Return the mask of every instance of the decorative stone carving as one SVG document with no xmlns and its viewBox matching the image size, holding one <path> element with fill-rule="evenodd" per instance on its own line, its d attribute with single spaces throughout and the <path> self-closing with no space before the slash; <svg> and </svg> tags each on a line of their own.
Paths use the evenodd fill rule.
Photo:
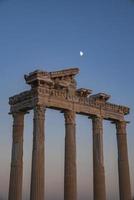
<svg viewBox="0 0 134 200">
<path fill-rule="evenodd" d="M 75 124 L 75 112 L 70 110 L 66 110 L 65 112 L 64 110 L 65 123 L 67 124 L 72 123 L 70 124 Z"/>
<path fill-rule="evenodd" d="M 40 71 L 41 70 L 37 70 L 31 73 L 28 74 L 30 75 L 24 75 L 24 77 L 26 81 L 27 84 L 31 85 L 32 88 L 39 86 L 40 86 L 44 87 L 42 86 L 48 87 L 53 85 L 53 81 L 51 80 L 50 75 L 48 72 Z"/>
<path fill-rule="evenodd" d="M 45 106 L 40 105 L 36 105 L 34 108 L 35 116 L 34 114 L 34 119 L 41 119 L 45 120 L 45 114 L 44 114 L 46 109 Z"/>
<path fill-rule="evenodd" d="M 108 99 L 109 101 L 110 95 L 108 95 L 104 93 L 97 93 L 99 94 L 92 95 L 89 97 L 99 102 L 106 102 Z"/>
<path fill-rule="evenodd" d="M 110 96 L 104 93 L 94 94 L 90 96 L 91 90 L 83 88 L 77 89 L 77 84 L 74 76 L 79 72 L 79 68 L 72 68 L 70 69 L 62 70 L 54 72 L 49 72 L 37 70 L 24 76 L 26 83 L 31 85 L 31 89 L 9 98 L 10 109 L 10 113 L 13 114 L 14 119 L 13 132 L 13 139 L 11 171 L 10 179 L 9 200 L 22 200 L 22 159 L 23 149 L 22 145 L 23 139 L 22 135 L 23 127 L 23 116 L 16 113 L 28 112 L 30 110 L 34 109 L 33 147 L 32 160 L 31 183 L 31 187 L 30 200 L 44 200 L 44 141 L 45 137 L 44 130 L 44 124 L 45 116 L 44 112 L 46 107 L 56 109 L 64 112 L 65 122 L 65 168 L 64 191 L 64 200 L 77 200 L 76 156 L 75 122 L 75 114 L 81 114 L 93 118 L 93 151 L 94 155 L 93 159 L 94 163 L 94 200 L 105 200 L 106 198 L 105 186 L 104 163 L 103 159 L 102 122 L 103 118 L 108 120 L 112 120 L 116 122 L 117 133 L 118 151 L 119 161 L 118 159 L 119 168 L 120 200 L 131 200 L 130 184 L 127 149 L 126 132 L 126 123 L 121 121 L 125 120 L 123 116 L 129 113 L 129 107 L 113 104 L 108 102 Z"/>
<path fill-rule="evenodd" d="M 106 98 L 98 97 L 98 94 L 96 98 L 95 96 L 86 97 L 88 94 L 88 90 L 84 89 L 79 90 L 75 90 L 71 88 L 55 89 L 44 87 L 36 87 L 38 88 L 33 88 L 32 90 L 24 92 L 9 98 L 9 103 L 11 106 L 11 112 L 13 111 L 17 111 L 17 107 L 18 107 L 25 110 L 30 109 L 31 109 L 31 105 L 35 106 L 34 105 L 33 103 L 35 102 L 35 105 L 41 97 L 41 99 L 47 97 L 49 101 L 51 98 L 57 100 L 55 99 L 61 100 L 61 106 L 63 101 L 67 103 L 73 102 L 72 103 L 73 105 L 77 105 L 75 107 L 83 105 L 84 107 L 88 106 L 94 109 L 96 109 L 96 108 L 102 112 L 105 114 L 107 111 L 110 115 L 109 118 L 107 113 L 105 118 L 105 116 L 104 117 L 104 118 L 115 119 L 113 118 L 118 119 L 118 115 L 120 121 L 120 116 L 123 116 L 129 114 L 129 108 L 124 106 L 114 104 L 108 103 L 110 102 L 105 102 L 108 97 Z M 81 113 L 86 112 L 83 110 L 81 110 Z M 57 108 L 59 107 L 59 103 L 57 103 Z M 89 112 L 88 115 L 93 114 Z M 45 98 L 45 102 L 47 103 L 46 100 Z M 60 108 L 63 109 L 64 109 L 64 107 Z M 29 106 L 28 104 L 29 102 Z"/>
<path fill-rule="evenodd" d="M 88 97 L 92 92 L 92 90 L 83 88 L 79 88 L 81 89 L 77 89 L 76 94 L 78 94 L 78 96 L 83 97 Z"/>
<path fill-rule="evenodd" d="M 51 79 L 52 78 L 62 77 L 69 76 L 74 76 L 79 73 L 79 69 L 77 68 L 68 68 L 70 69 L 66 69 L 58 71 L 50 72 Z"/>
</svg>

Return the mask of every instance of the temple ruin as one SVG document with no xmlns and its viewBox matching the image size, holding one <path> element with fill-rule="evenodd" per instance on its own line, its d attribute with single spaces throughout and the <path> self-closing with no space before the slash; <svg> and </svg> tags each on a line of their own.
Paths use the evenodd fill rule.
<svg viewBox="0 0 134 200">
<path fill-rule="evenodd" d="M 9 98 L 10 109 L 10 113 L 13 117 L 13 137 L 12 150 L 11 165 L 9 191 L 9 200 L 22 200 L 22 190 L 23 168 L 23 140 L 24 118 L 25 114 L 32 110 L 34 111 L 33 124 L 33 143 L 31 177 L 30 200 L 45 200 L 45 177 L 44 173 L 45 169 L 45 156 L 44 152 L 45 146 L 44 138 L 45 134 L 45 112 L 47 108 L 55 109 L 60 111 L 64 114 L 65 122 L 65 151 L 64 174 L 64 200 L 77 200 L 77 176 L 76 155 L 75 114 L 85 115 L 92 120 L 93 128 L 92 132 L 93 136 L 93 186 L 94 200 L 106 200 L 105 175 L 103 153 L 103 120 L 108 120 L 115 125 L 117 137 L 118 159 L 119 186 L 120 200 L 131 200 L 130 178 L 129 171 L 126 128 L 127 122 L 124 117 L 125 115 L 129 114 L 129 108 L 124 106 L 109 103 L 110 96 L 104 93 L 92 94 L 91 89 L 77 88 L 75 77 L 79 72 L 79 68 L 71 68 L 58 71 L 50 72 L 37 70 L 24 76 L 26 83 L 31 86 L 29 90 L 16 95 Z"/>
</svg>

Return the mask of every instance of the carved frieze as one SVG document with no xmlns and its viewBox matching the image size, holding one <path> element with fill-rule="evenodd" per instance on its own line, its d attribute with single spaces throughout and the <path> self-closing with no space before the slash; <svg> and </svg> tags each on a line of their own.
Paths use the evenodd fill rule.
<svg viewBox="0 0 134 200">
<path fill-rule="evenodd" d="M 70 69 L 66 69 L 58 71 L 50 72 L 51 79 L 52 78 L 62 77 L 69 76 L 74 76 L 79 73 L 79 68 L 68 68 Z"/>
<path fill-rule="evenodd" d="M 125 115 L 129 113 L 129 108 L 127 107 L 114 104 L 107 102 L 102 103 L 97 101 L 98 100 L 88 97 L 83 97 L 76 95 L 69 94 L 68 91 L 52 89 L 45 88 L 39 87 L 35 89 L 21 93 L 21 94 L 10 97 L 9 102 L 10 105 L 14 105 L 23 102 L 21 103 L 28 101 L 28 100 L 32 100 L 33 102 L 33 99 L 46 97 L 60 99 L 61 101 L 65 101 L 80 104 L 78 105 L 83 105 L 88 106 L 99 109 L 104 110 L 111 112 Z"/>
<path fill-rule="evenodd" d="M 81 109 L 77 109 L 77 112 L 88 114 L 93 114 L 89 112 L 92 110 L 96 110 L 98 114 L 99 112 L 105 118 L 109 118 L 116 119 L 120 118 L 129 113 L 129 108 L 124 106 L 114 104 L 107 102 L 110 97 L 110 96 L 104 93 L 94 94 L 96 95 L 89 95 L 91 94 L 91 90 L 83 88 L 77 89 L 76 86 L 76 81 L 74 77 L 78 72 L 78 68 L 70 68 L 72 69 L 63 70 L 55 72 L 51 72 L 35 71 L 26 76 L 25 77 L 26 82 L 32 86 L 31 90 L 23 92 L 19 94 L 9 98 L 9 103 L 11 106 L 11 111 L 14 110 L 26 110 L 33 109 L 33 107 L 41 102 L 41 104 L 46 104 L 45 106 L 49 107 L 49 102 L 51 102 L 51 106 L 62 110 L 62 109 L 66 108 L 67 105 L 72 107 L 75 106 L 76 108 L 80 108 Z M 37 82 L 39 80 L 40 84 L 36 84 Z M 62 104 L 61 109 L 60 107 Z M 65 107 L 63 106 L 66 105 Z M 85 111 L 86 108 L 86 113 Z"/>
</svg>

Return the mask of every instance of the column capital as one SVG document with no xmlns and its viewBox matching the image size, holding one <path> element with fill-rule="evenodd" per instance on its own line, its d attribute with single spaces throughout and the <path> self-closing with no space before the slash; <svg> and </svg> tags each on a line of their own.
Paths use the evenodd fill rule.
<svg viewBox="0 0 134 200">
<path fill-rule="evenodd" d="M 21 141 L 23 141 L 23 136 L 21 130 L 20 132 L 21 128 L 23 131 L 24 125 L 24 118 L 25 112 L 23 112 L 19 111 L 21 112 L 16 112 L 12 113 L 13 121 L 13 133 L 12 137 L 14 142 L 17 143 Z"/>
<path fill-rule="evenodd" d="M 112 124 L 115 124 L 117 132 L 117 136 L 118 135 L 126 134 L 126 127 L 128 123 L 131 123 L 129 121 L 121 120 L 123 121 L 116 120 L 118 121 L 113 121 Z"/>
<path fill-rule="evenodd" d="M 121 120 L 115 120 L 110 122 L 113 124 L 120 124 L 118 123 L 123 124 L 129 124 L 130 122 L 131 121 Z"/>
<path fill-rule="evenodd" d="M 12 111 L 7 114 L 11 115 L 15 117 L 16 116 L 18 116 L 18 114 L 23 115 L 30 113 L 29 112 L 28 110 L 16 110 L 18 111 L 13 111 L 12 113 Z"/>
<path fill-rule="evenodd" d="M 70 110 L 66 110 L 64 111 L 65 123 L 68 124 L 75 124 L 75 111 Z"/>
<path fill-rule="evenodd" d="M 34 116 L 34 120 L 36 118 L 40 118 L 44 119 L 45 118 L 45 114 L 44 114 L 46 110 L 46 106 L 41 105 L 37 105 L 35 106 L 34 107 L 34 111 L 35 115 Z"/>
<path fill-rule="evenodd" d="M 101 115 L 92 115 L 88 117 L 89 119 L 94 120 L 103 120 L 105 118 Z"/>
<path fill-rule="evenodd" d="M 92 117 L 93 127 L 93 134 L 103 134 L 103 124 L 102 124 L 103 122 L 103 118 L 99 116 L 94 116 Z"/>
</svg>

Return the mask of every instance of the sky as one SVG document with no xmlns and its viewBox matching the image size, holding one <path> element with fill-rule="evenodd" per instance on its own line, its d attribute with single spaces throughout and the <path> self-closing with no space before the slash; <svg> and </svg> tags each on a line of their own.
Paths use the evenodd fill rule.
<svg viewBox="0 0 134 200">
<path fill-rule="evenodd" d="M 78 0 L 22 0 L 0 0 L 0 100 L 0 200 L 7 200 L 10 167 L 12 134 L 12 116 L 8 114 L 10 109 L 7 98 L 30 88 L 24 82 L 24 75 L 36 69 L 51 71 L 72 67 L 79 67 L 80 72 L 77 78 L 77 87 L 83 87 L 92 89 L 94 94 L 100 92 L 104 92 L 111 95 L 110 102 L 123 105 L 130 107 L 130 114 L 125 118 L 131 122 L 128 126 L 127 130 L 128 134 L 128 148 L 130 168 L 132 193 L 134 197 L 134 159 L 133 155 L 134 151 L 134 95 L 133 91 L 134 79 L 134 0 L 86 0 L 82 1 Z M 63 114 L 57 111 L 47 109 L 46 114 L 46 162 L 45 166 L 46 170 L 46 200 L 63 200 L 64 152 L 64 135 L 65 135 Z M 92 122 L 86 117 L 78 115 L 76 120 L 77 156 L 77 164 L 78 200 L 93 200 L 93 187 L 92 180 L 93 176 L 92 169 Z M 119 200 L 117 154 L 116 132 L 114 126 L 107 121 L 104 121 L 104 158 L 106 181 L 107 200 Z M 32 122 L 33 114 L 32 111 L 25 116 L 24 145 L 24 167 L 23 190 L 23 200 L 29 200 L 31 163 L 32 141 Z M 80 51 L 84 51 L 84 55 L 80 56 Z"/>
</svg>

